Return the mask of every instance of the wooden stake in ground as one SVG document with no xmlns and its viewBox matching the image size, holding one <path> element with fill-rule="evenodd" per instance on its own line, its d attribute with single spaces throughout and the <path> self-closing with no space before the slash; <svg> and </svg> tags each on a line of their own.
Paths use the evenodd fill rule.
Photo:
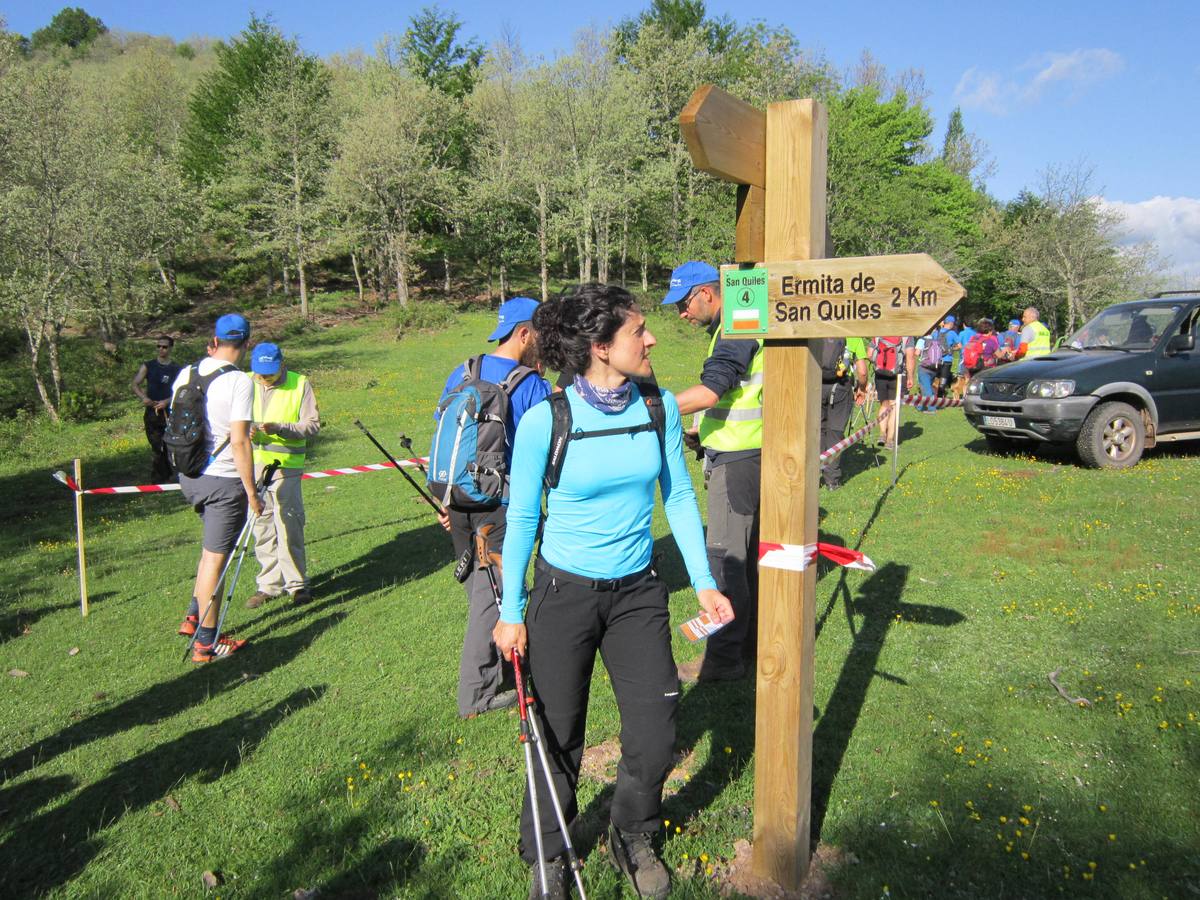
<svg viewBox="0 0 1200 900">
<path fill-rule="evenodd" d="M 739 184 L 735 252 L 740 265 L 722 267 L 723 336 L 764 340 L 763 438 L 760 530 L 763 541 L 807 546 L 817 541 L 821 373 L 807 339 L 824 336 L 920 335 L 962 297 L 962 288 L 926 254 L 826 261 L 827 112 L 818 101 L 797 100 L 769 105 L 766 114 L 708 84 L 697 89 L 680 115 L 681 129 L 695 166 L 719 178 Z M 798 572 L 762 567 L 759 576 L 753 871 L 789 890 L 798 890 L 808 868 L 811 836 L 812 712 L 816 566 Z"/>
<path fill-rule="evenodd" d="M 83 515 L 83 488 L 81 472 L 81 459 L 74 459 L 75 503 L 76 526 L 81 608 L 81 615 L 86 618 L 89 613 L 89 607 L 86 571 L 86 562 L 84 546 Z"/>
</svg>

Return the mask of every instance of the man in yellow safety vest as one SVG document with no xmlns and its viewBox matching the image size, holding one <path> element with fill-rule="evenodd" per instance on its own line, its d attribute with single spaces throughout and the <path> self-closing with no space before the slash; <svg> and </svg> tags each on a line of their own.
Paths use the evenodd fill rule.
<svg viewBox="0 0 1200 900">
<path fill-rule="evenodd" d="M 1033 307 L 1027 307 L 1023 313 L 1022 320 L 1023 326 L 1020 333 L 1020 343 L 1013 358 L 1033 358 L 1051 353 L 1051 334 L 1048 328 L 1039 321 L 1039 311 Z"/>
<path fill-rule="evenodd" d="M 320 427 L 318 411 L 312 387 L 307 377 L 285 367 L 282 352 L 276 344 L 264 342 L 255 347 L 251 355 L 254 386 L 251 434 L 256 480 L 266 465 L 278 461 L 279 467 L 265 495 L 263 512 L 254 522 L 255 552 L 260 566 L 256 592 L 246 602 L 253 609 L 286 592 L 296 604 L 312 600 L 307 578 L 304 539 L 305 516 L 301 487 L 307 440 L 317 434 Z"/>
<path fill-rule="evenodd" d="M 722 298 L 718 270 L 706 262 L 690 261 L 674 270 L 664 304 L 675 304 L 682 318 L 706 327 L 711 337 L 699 383 L 675 395 L 681 415 L 702 412 L 698 433 L 687 433 L 684 440 L 703 448 L 708 496 L 706 544 L 710 567 L 720 591 L 731 599 L 736 619 L 709 637 L 703 657 L 678 667 L 680 677 L 684 682 L 730 680 L 745 676 L 745 660 L 753 658 L 756 605 L 762 432 L 763 345 L 761 340 L 727 340 L 721 337 Z"/>
</svg>

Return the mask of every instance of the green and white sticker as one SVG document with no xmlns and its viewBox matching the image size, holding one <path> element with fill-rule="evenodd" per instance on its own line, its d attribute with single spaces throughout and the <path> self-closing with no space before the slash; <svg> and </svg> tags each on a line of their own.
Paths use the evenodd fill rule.
<svg viewBox="0 0 1200 900">
<path fill-rule="evenodd" d="M 739 268 L 724 270 L 722 276 L 723 336 L 733 337 L 765 335 L 768 331 L 768 272 L 766 268 Z"/>
</svg>

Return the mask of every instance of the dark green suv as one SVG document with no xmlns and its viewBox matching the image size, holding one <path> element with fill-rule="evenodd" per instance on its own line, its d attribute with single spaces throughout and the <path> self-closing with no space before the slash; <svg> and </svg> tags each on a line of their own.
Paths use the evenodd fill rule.
<svg viewBox="0 0 1200 900">
<path fill-rule="evenodd" d="M 1173 292 L 1150 299 L 1118 304 L 1104 310 L 1048 355 L 998 366 L 972 377 L 963 403 L 967 418 L 994 449 L 1010 449 L 1038 442 L 1074 446 L 1083 463 L 1094 467 L 1123 468 L 1136 464 L 1145 449 L 1160 442 L 1200 439 L 1200 357 L 1194 341 L 1200 322 L 1200 293 Z"/>
</svg>

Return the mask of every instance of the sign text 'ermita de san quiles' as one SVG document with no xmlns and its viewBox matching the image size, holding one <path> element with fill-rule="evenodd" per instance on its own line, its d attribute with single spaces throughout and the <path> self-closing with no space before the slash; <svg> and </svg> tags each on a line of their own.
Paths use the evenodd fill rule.
<svg viewBox="0 0 1200 900">
<path fill-rule="evenodd" d="M 768 339 L 858 336 L 921 335 L 943 318 L 965 293 L 963 287 L 927 254 L 813 260 L 721 266 L 723 302 L 723 330 L 724 336 Z"/>
</svg>

